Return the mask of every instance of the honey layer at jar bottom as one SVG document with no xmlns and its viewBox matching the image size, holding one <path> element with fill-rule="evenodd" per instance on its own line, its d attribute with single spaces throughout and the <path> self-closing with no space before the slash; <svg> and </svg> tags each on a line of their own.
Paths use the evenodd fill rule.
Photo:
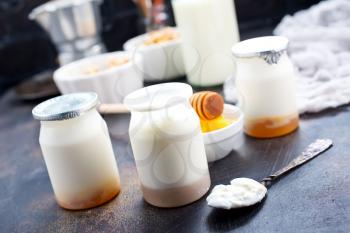
<svg viewBox="0 0 350 233">
<path fill-rule="evenodd" d="M 185 186 L 178 187 L 166 189 L 158 189 L 150 188 L 141 184 L 142 192 L 143 190 L 144 199 L 149 203 L 155 206 L 167 208 L 182 206 L 193 202 L 199 199 L 209 190 L 210 184 L 210 180 L 209 173 L 197 181 Z"/>
<path fill-rule="evenodd" d="M 114 198 L 120 191 L 120 185 L 119 181 L 116 181 L 111 184 L 106 185 L 102 188 L 100 190 L 86 191 L 81 193 L 75 194 L 75 198 L 67 198 L 67 196 L 63 194 L 59 195 L 56 195 L 56 199 L 59 205 L 64 208 L 67 209 L 75 210 L 84 209 L 95 207 L 103 204 Z"/>
<path fill-rule="evenodd" d="M 299 125 L 299 116 L 296 114 L 293 115 L 263 118 L 255 119 L 252 120 L 246 119 L 244 129 L 246 134 L 253 137 L 262 138 L 269 138 L 281 136 L 288 134 L 297 129 Z"/>
</svg>

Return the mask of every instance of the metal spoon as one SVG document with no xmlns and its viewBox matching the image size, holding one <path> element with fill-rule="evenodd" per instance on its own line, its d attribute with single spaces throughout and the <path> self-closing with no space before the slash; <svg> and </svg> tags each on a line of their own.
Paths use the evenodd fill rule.
<svg viewBox="0 0 350 233">
<path fill-rule="evenodd" d="M 302 165 L 331 147 L 333 143 L 331 139 L 318 139 L 309 145 L 304 152 L 301 153 L 298 157 L 293 160 L 287 165 L 274 173 L 263 179 L 260 183 L 252 179 L 246 178 L 239 178 L 232 180 L 230 185 L 218 185 L 213 189 L 211 193 L 207 198 L 208 205 L 217 208 L 225 209 L 229 209 L 245 207 L 253 205 L 261 201 L 265 196 L 267 192 L 267 188 L 269 188 L 275 180 L 286 174 L 288 172 L 297 167 Z"/>
</svg>

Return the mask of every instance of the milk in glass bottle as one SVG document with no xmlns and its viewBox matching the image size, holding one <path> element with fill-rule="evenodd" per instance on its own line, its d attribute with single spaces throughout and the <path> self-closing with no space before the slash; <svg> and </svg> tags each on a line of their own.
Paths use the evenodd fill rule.
<svg viewBox="0 0 350 233">
<path fill-rule="evenodd" d="M 197 86 L 209 86 L 220 85 L 230 76 L 234 73 L 235 67 L 234 60 L 230 51 L 232 44 L 239 41 L 239 35 L 235 10 L 234 4 L 234 0 L 171 0 L 174 12 L 176 24 L 180 31 L 183 45 L 182 51 L 188 82 Z"/>
</svg>

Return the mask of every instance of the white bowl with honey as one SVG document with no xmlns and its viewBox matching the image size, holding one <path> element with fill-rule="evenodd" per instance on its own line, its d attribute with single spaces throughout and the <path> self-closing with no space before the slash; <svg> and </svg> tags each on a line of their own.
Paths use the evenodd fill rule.
<svg viewBox="0 0 350 233">
<path fill-rule="evenodd" d="M 233 105 L 225 104 L 224 109 L 222 116 L 225 120 L 229 122 L 229 124 L 223 128 L 208 132 L 204 133 L 203 134 L 207 158 L 208 162 L 212 162 L 223 158 L 227 156 L 232 151 L 241 146 L 243 142 L 243 114 L 239 108 Z"/>
<path fill-rule="evenodd" d="M 212 162 L 224 158 L 233 150 L 241 146 L 243 139 L 243 121 L 244 117 L 242 111 L 236 106 L 229 104 L 224 104 L 224 100 L 218 93 L 209 91 L 202 91 L 194 94 L 190 99 L 191 104 L 199 118 L 208 162 Z"/>
<path fill-rule="evenodd" d="M 181 48 L 182 43 L 181 40 L 180 35 L 176 28 L 168 27 L 138 36 L 127 41 L 123 46 L 124 50 L 141 54 L 144 62 L 142 67 L 138 67 L 143 74 L 144 80 L 149 82 L 166 81 L 178 78 L 185 75 L 185 70 Z"/>
<path fill-rule="evenodd" d="M 143 87 L 143 77 L 141 72 L 140 74 L 138 67 L 142 66 L 142 58 L 140 55 L 122 51 L 123 52 L 114 52 L 93 56 L 79 60 L 63 66 L 54 72 L 54 80 L 59 89 L 62 94 L 67 94 L 77 92 L 94 92 L 98 94 L 101 103 L 121 103 L 126 95 L 138 89 Z"/>
</svg>

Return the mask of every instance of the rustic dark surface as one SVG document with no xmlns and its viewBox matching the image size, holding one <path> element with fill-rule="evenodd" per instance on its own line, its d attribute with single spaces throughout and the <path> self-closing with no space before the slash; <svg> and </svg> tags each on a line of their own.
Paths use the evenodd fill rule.
<svg viewBox="0 0 350 233">
<path fill-rule="evenodd" d="M 227 183 L 234 177 L 249 177 L 259 180 L 285 165 L 295 157 L 311 142 L 318 138 L 327 137 L 332 139 L 335 145 L 328 151 L 281 179 L 270 188 L 268 196 L 263 203 L 252 208 L 235 211 L 215 211 L 206 205 L 205 198 L 185 207 L 170 209 L 162 209 L 151 206 L 144 202 L 138 184 L 138 180 L 127 132 L 129 119 L 128 115 L 111 116 L 105 117 L 110 131 L 122 181 L 122 191 L 119 196 L 110 202 L 100 207 L 83 211 L 68 211 L 61 208 L 56 204 L 38 142 L 39 122 L 32 119 L 31 110 L 36 103 L 24 103 L 17 100 L 11 91 L 0 100 L 0 159 L 0 232 L 153 232 L 304 232 L 350 232 L 350 158 L 348 149 L 350 137 L 350 105 L 333 110 L 329 110 L 322 113 L 303 116 L 300 129 L 289 136 L 268 140 L 258 140 L 246 137 L 244 145 L 237 151 L 232 153 L 227 157 L 210 165 L 212 184 Z"/>
</svg>

